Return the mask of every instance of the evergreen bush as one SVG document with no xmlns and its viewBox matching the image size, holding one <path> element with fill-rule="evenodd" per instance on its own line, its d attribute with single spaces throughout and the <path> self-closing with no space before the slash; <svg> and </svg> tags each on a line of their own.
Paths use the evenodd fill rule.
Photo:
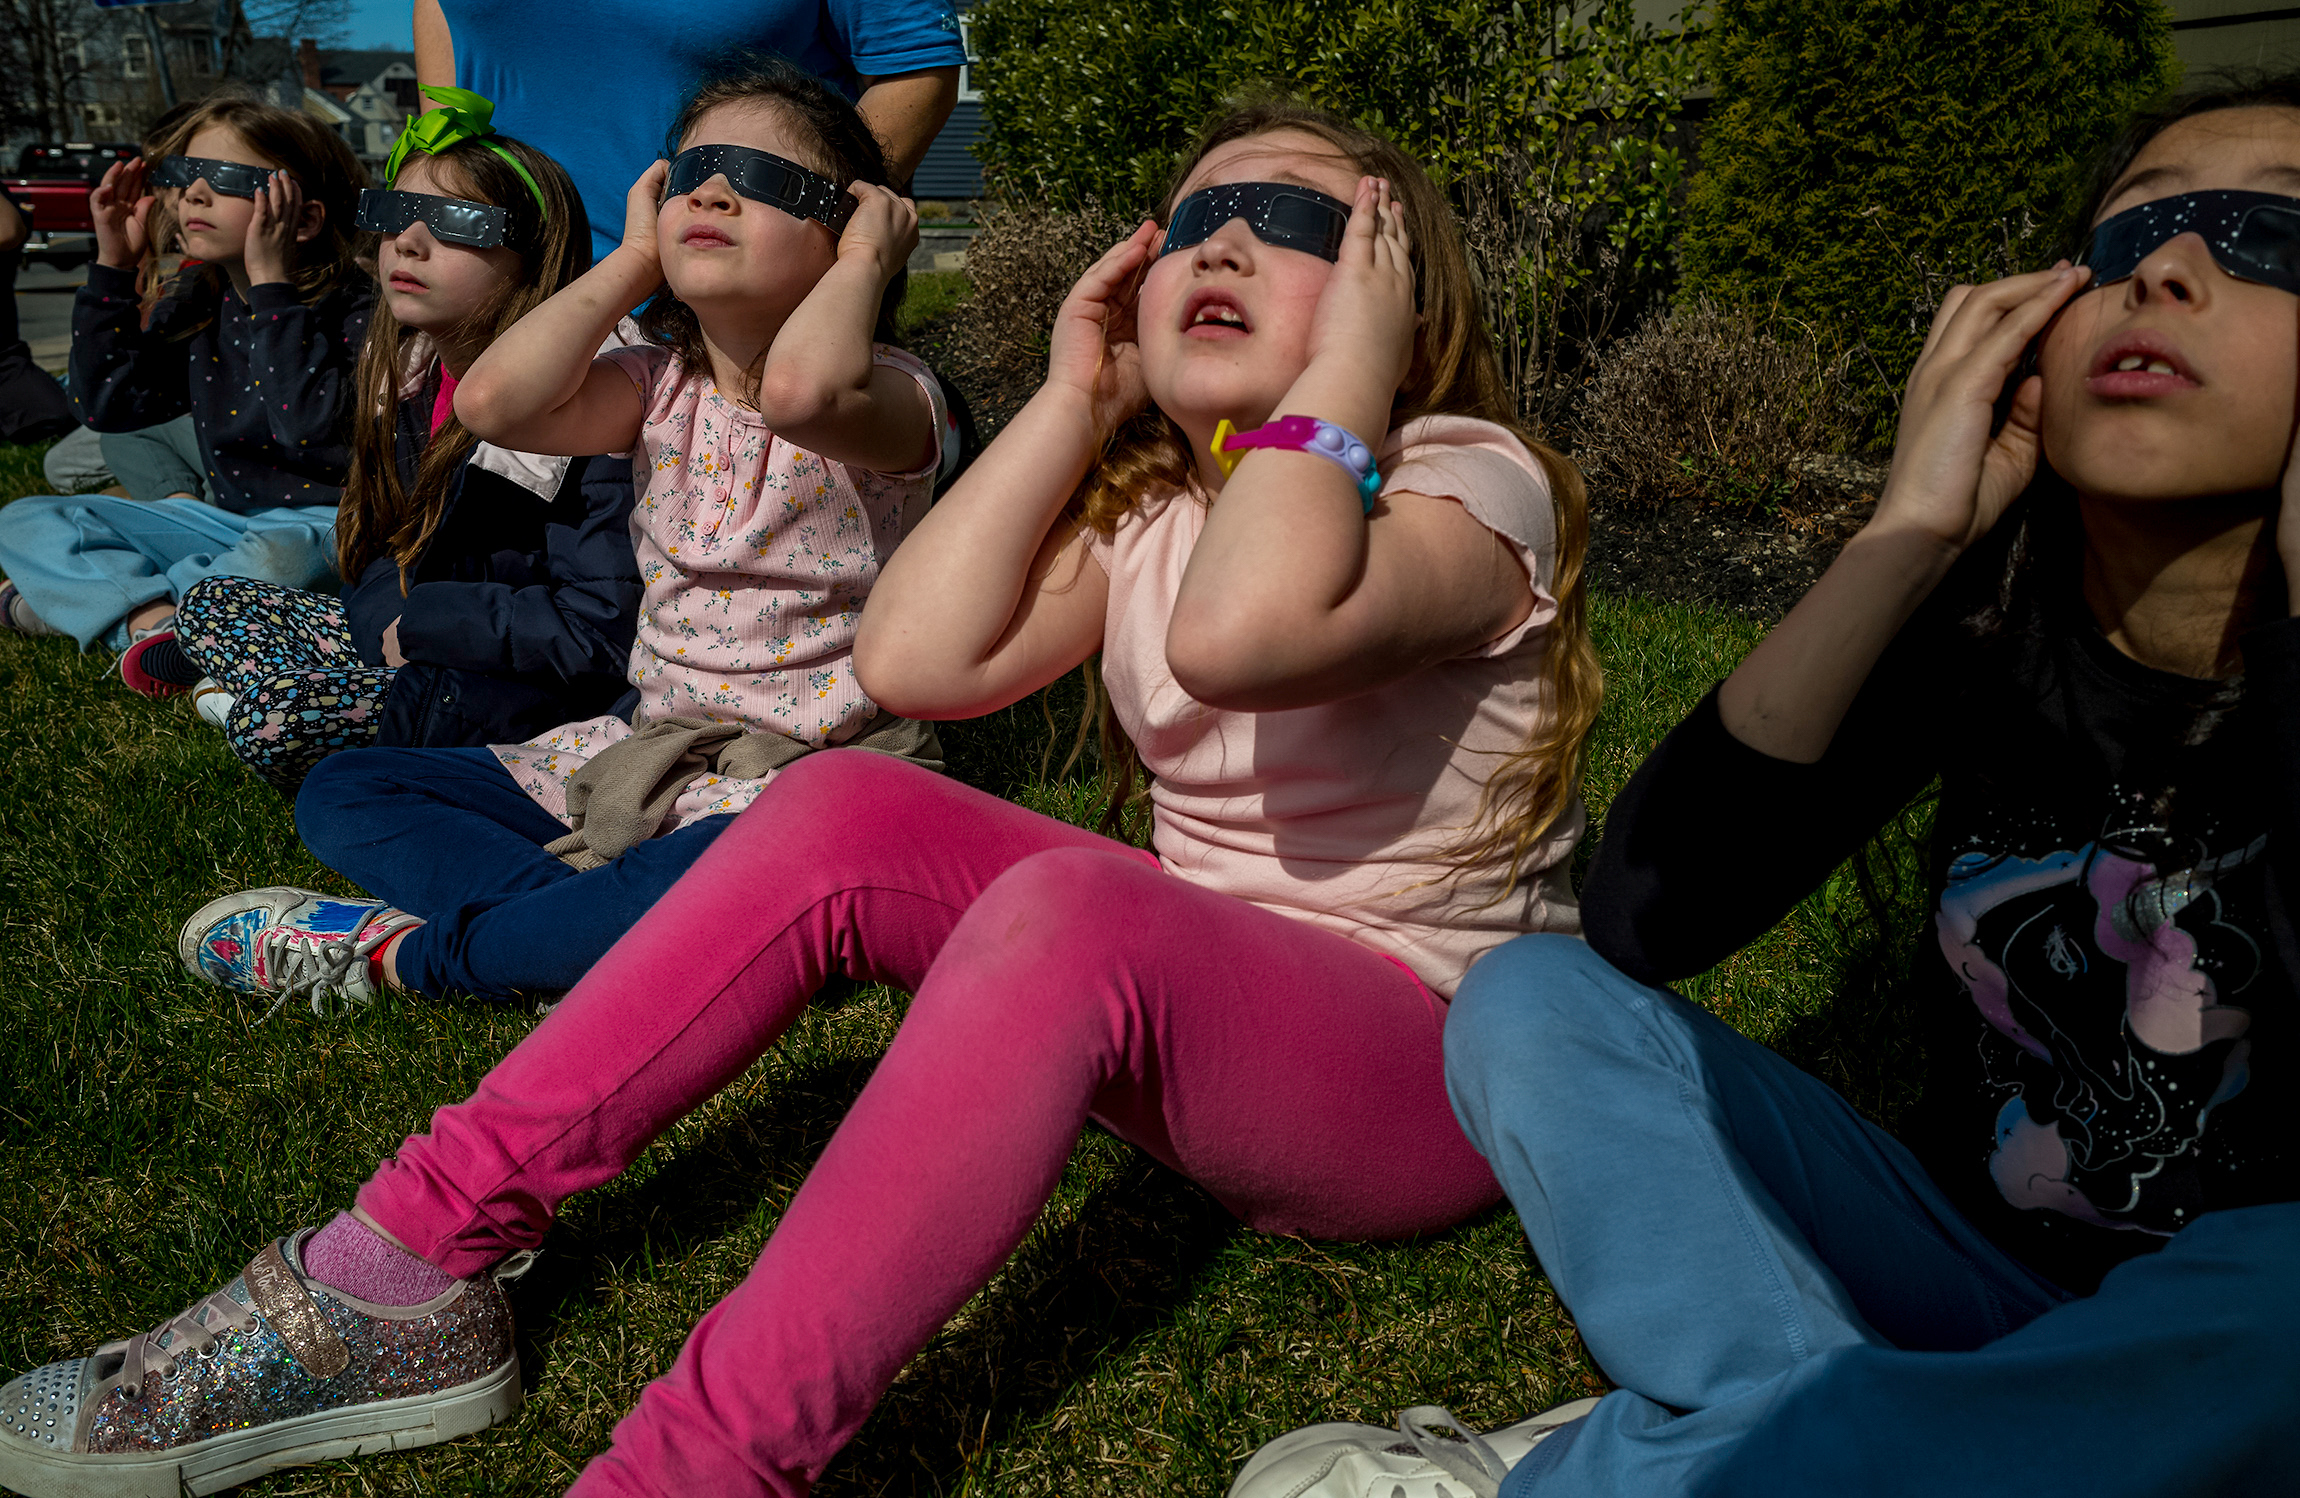
<svg viewBox="0 0 2300 1498">
<path fill-rule="evenodd" d="M 2065 226 L 2053 220 L 2060 198 L 2089 154 L 2124 114 L 2177 81 L 2169 15 L 2160 0 L 1714 0 L 1705 37 L 1705 72 L 1718 90 L 1686 209 L 1682 251 L 1683 292 L 1793 318 L 1859 355 L 1849 390 L 1872 440 L 1889 440 L 1898 394 L 1946 287 L 2030 267 L 2056 253 Z"/>
</svg>

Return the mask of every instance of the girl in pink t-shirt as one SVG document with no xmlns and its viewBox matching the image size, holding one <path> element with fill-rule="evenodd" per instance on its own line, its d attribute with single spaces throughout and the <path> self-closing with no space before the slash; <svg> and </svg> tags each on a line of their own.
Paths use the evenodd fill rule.
<svg viewBox="0 0 2300 1498">
<path fill-rule="evenodd" d="M 1212 126 L 1164 208 L 1082 278 L 1058 315 L 1046 385 L 888 564 L 855 647 L 861 680 L 882 707 L 955 719 L 1005 706 L 1102 652 L 1115 713 L 1154 776 L 1155 853 L 1043 817 L 881 754 L 817 753 L 788 768 L 465 1103 L 445 1108 L 361 1189 L 356 1210 L 250 1268 L 293 1317 L 303 1282 L 371 1321 L 448 1316 L 460 1285 L 491 1307 L 488 1270 L 540 1242 L 562 1200 L 608 1179 L 772 1045 L 832 975 L 899 984 L 915 996 L 896 1037 L 742 1282 L 718 1305 L 574 1484 L 580 1494 L 805 1494 L 910 1357 L 997 1271 L 1037 1219 L 1089 1118 L 1192 1177 L 1255 1229 L 1308 1236 L 1398 1238 L 1440 1230 L 1497 1201 L 1498 1186 L 1451 1116 L 1441 1074 L 1447 995 L 1471 960 L 1518 931 L 1576 929 L 1562 864 L 1580 826 L 1575 779 L 1597 683 L 1578 605 L 1582 494 L 1570 468 L 1514 431 L 1453 219 L 1420 168 L 1382 140 L 1310 110 L 1261 105 Z M 435 1334 L 444 1416 L 409 1445 L 501 1417 L 475 1391 L 518 1388 L 506 1316 L 493 1309 Z M 414 1333 L 350 1330 L 347 1387 L 380 1386 L 359 1360 Z M 1249 433 L 1234 472 L 1208 450 L 1224 423 Z"/>
</svg>

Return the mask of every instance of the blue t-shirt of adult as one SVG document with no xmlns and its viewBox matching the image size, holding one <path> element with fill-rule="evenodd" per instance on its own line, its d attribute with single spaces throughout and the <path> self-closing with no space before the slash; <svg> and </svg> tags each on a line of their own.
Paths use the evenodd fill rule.
<svg viewBox="0 0 2300 1498">
<path fill-rule="evenodd" d="M 500 0 L 442 0 L 454 45 L 458 85 L 494 100 L 496 127 L 541 149 L 564 165 L 580 192 L 592 227 L 595 258 L 602 258 L 622 241 L 628 190 L 658 153 L 678 110 L 716 55 L 733 46 L 777 53 L 855 97 L 860 76 L 880 76 L 961 64 L 965 60 L 952 0 Z"/>
</svg>

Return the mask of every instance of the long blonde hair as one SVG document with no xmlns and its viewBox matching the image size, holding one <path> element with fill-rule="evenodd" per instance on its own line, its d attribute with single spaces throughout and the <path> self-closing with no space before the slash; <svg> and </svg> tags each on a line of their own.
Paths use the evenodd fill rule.
<svg viewBox="0 0 2300 1498">
<path fill-rule="evenodd" d="M 1422 314 L 1410 366 L 1392 407 L 1392 429 L 1420 417 L 1442 414 L 1477 418 L 1506 428 L 1521 441 L 1546 474 L 1554 515 L 1556 553 L 1551 590 L 1559 608 L 1548 631 L 1542 670 L 1553 710 L 1522 746 L 1504 756 L 1483 786 L 1476 818 L 1439 856 L 1464 871 L 1508 859 L 1504 894 L 1518 882 L 1541 841 L 1577 805 L 1587 740 L 1602 701 L 1602 672 L 1589 632 L 1582 574 L 1588 538 L 1587 492 L 1578 470 L 1519 421 L 1487 333 L 1457 217 L 1422 167 L 1395 144 L 1327 112 L 1284 98 L 1258 98 L 1230 107 L 1210 121 L 1168 183 L 1157 217 L 1163 224 L 1190 173 L 1207 154 L 1225 143 L 1289 128 L 1325 139 L 1364 174 L 1386 178 L 1405 212 Z M 1148 496 L 1185 488 L 1194 469 L 1187 441 L 1173 420 L 1152 406 L 1118 429 L 1072 501 L 1082 523 L 1107 536 Z M 1116 722 L 1106 694 L 1100 694 L 1106 830 L 1119 827 L 1139 784 L 1140 759 Z"/>
</svg>

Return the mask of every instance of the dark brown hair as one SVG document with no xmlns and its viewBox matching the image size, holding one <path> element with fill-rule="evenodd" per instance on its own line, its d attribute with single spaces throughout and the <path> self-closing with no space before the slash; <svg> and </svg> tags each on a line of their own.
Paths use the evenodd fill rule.
<svg viewBox="0 0 2300 1498">
<path fill-rule="evenodd" d="M 1163 224 L 1189 175 L 1208 154 L 1225 143 L 1282 130 L 1302 131 L 1328 142 L 1363 173 L 1386 179 L 1404 211 L 1422 316 L 1409 368 L 1391 409 L 1391 429 L 1420 417 L 1442 414 L 1474 417 L 1505 427 L 1522 442 L 1547 476 L 1555 523 L 1556 552 L 1551 591 L 1558 604 L 1542 665 L 1552 711 L 1524 745 L 1504 758 L 1484 783 L 1477 817 L 1443 855 L 1465 870 L 1507 856 L 1511 888 L 1540 840 L 1577 805 L 1586 741 L 1602 700 L 1602 672 L 1589 634 L 1582 574 L 1588 535 L 1586 491 L 1578 470 L 1519 421 L 1484 322 L 1458 219 L 1422 166 L 1388 139 L 1297 101 L 1275 95 L 1236 102 L 1208 122 L 1170 180 L 1155 216 Z M 1146 497 L 1187 486 L 1194 464 L 1177 424 L 1153 405 L 1115 433 L 1074 500 L 1083 523 L 1107 535 Z M 1140 764 L 1103 703 L 1104 771 L 1110 778 L 1104 824 L 1116 825 L 1133 793 Z"/>
<path fill-rule="evenodd" d="M 684 104 L 666 136 L 662 155 L 675 159 L 685 139 L 709 112 L 730 104 L 755 104 L 772 108 L 798 127 L 813 149 L 801 164 L 844 186 L 857 181 L 883 186 L 891 185 L 883 148 L 852 102 L 819 79 L 772 55 L 739 52 L 727 55 Z M 637 322 L 651 339 L 670 348 L 686 369 L 708 371 L 708 355 L 695 314 L 666 284 L 641 310 Z M 880 343 L 895 343 L 894 314 L 907 288 L 907 272 L 897 272 L 882 297 L 874 338 Z M 755 399 L 759 367 L 746 371 L 746 389 L 738 393 L 745 402 Z"/>
<path fill-rule="evenodd" d="M 225 91 L 196 102 L 155 131 L 147 146 L 164 154 L 181 154 L 200 131 L 214 125 L 232 129 L 251 151 L 291 173 L 308 201 L 323 206 L 325 217 L 319 234 L 309 241 L 292 241 L 290 278 L 299 300 L 316 304 L 350 277 L 365 273 L 356 261 L 363 236 L 356 228 L 357 196 L 369 183 L 367 173 L 341 136 L 312 116 L 272 106 L 243 91 Z M 149 243 L 163 251 L 178 237 L 175 212 L 156 201 L 149 220 Z M 220 285 L 212 271 L 207 276 L 210 285 Z"/>
<path fill-rule="evenodd" d="M 418 459 L 412 489 L 403 482 L 396 453 L 399 407 L 404 387 L 426 371 L 410 366 L 428 349 L 379 307 L 368 328 L 357 370 L 351 462 L 337 523 L 338 567 L 346 583 L 355 583 L 377 556 L 390 555 L 400 563 L 402 590 L 442 519 L 452 479 L 477 442 L 454 414 L 427 440 Z M 505 134 L 460 141 L 433 156 L 459 196 L 506 209 L 506 246 L 519 255 L 519 274 L 506 282 L 472 315 L 472 324 L 486 329 L 489 341 L 586 271 L 590 264 L 590 232 L 577 190 L 564 169 L 544 152 Z M 541 206 L 515 168 L 492 148 L 498 146 L 516 158 L 544 193 Z M 427 159 L 416 151 L 406 161 Z"/>
<path fill-rule="evenodd" d="M 2167 96 L 2138 111 L 2095 152 L 2065 200 L 2060 253 L 2073 258 L 2082 248 L 2098 215 L 2122 177 L 2145 148 L 2173 125 L 2202 116 L 2236 109 L 2273 108 L 2300 112 L 2300 71 L 2268 72 L 2233 71 L 2219 74 L 2214 86 L 2197 93 Z M 2048 591 L 2040 566 L 2059 571 L 2083 546 L 2082 528 L 2075 515 L 2075 494 L 2065 479 L 2042 461 L 2023 495 L 2004 546 L 2004 564 L 1992 590 L 1964 620 L 1970 633 L 1984 637 L 2044 627 Z M 2023 365 L 2008 382 L 2005 401 L 2030 371 Z M 2220 715 L 2214 710 L 2201 720 L 2207 732 Z M 2230 695 L 2240 685 L 2241 677 L 2230 682 Z"/>
</svg>

